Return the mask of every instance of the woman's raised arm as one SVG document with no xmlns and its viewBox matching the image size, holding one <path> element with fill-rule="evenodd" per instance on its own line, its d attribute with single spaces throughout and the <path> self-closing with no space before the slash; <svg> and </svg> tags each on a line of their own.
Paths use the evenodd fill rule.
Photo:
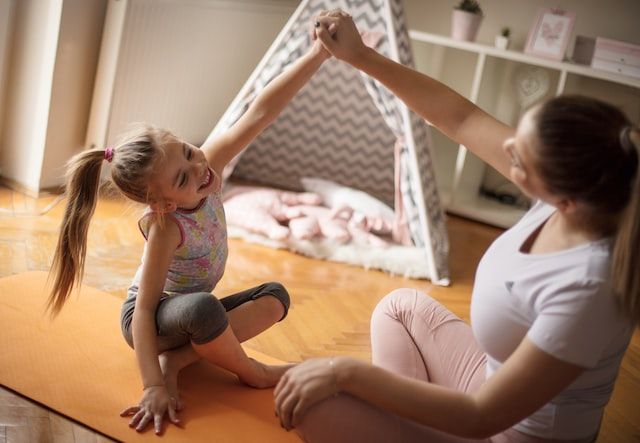
<svg viewBox="0 0 640 443">
<path fill-rule="evenodd" d="M 462 96 L 445 85 L 423 74 L 389 59 L 364 45 L 360 35 L 350 15 L 340 11 L 324 12 L 316 20 L 315 34 L 331 54 L 380 81 L 410 108 L 453 140 L 462 144 L 505 176 L 509 178 L 509 161 L 502 148 L 504 141 L 515 134 L 514 128 L 504 124 L 491 116 Z M 327 29 L 331 26 L 331 34 Z"/>
</svg>

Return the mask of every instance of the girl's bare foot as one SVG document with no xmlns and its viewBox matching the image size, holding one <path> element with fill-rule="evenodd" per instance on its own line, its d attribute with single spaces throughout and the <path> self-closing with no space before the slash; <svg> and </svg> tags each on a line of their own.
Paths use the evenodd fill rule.
<svg viewBox="0 0 640 443">
<path fill-rule="evenodd" d="M 254 364 L 255 370 L 251 378 L 241 379 L 242 382 L 252 387 L 260 389 L 272 387 L 276 385 L 284 373 L 290 368 L 294 366 L 294 364 L 277 365 L 267 365 L 251 358 L 250 359 L 253 364 Z"/>
</svg>

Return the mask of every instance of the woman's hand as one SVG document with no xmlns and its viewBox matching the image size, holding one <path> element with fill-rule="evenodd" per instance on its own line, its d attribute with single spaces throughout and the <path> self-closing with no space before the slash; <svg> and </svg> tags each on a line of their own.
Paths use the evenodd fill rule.
<svg viewBox="0 0 640 443">
<path fill-rule="evenodd" d="M 128 426 L 135 427 L 136 431 L 140 432 L 144 430 L 151 421 L 153 421 L 155 434 L 160 434 L 162 430 L 162 423 L 165 413 L 167 413 L 171 422 L 177 425 L 180 423 L 176 413 L 177 403 L 175 399 L 171 398 L 165 386 L 152 386 L 145 389 L 141 400 L 138 406 L 133 406 L 126 409 L 119 414 L 123 417 L 128 416 L 132 416 Z"/>
<path fill-rule="evenodd" d="M 323 11 L 317 16 L 314 25 L 314 37 L 318 38 L 326 49 L 335 57 L 352 64 L 368 50 L 351 16 L 345 12 L 340 10 L 333 10 L 331 11 Z"/>
<path fill-rule="evenodd" d="M 337 372 L 342 358 L 322 358 L 307 360 L 291 368 L 283 375 L 274 391 L 276 414 L 279 418 L 282 426 L 288 430 L 298 425 L 306 412 L 311 406 L 335 394 L 339 391 L 337 380 Z"/>
</svg>

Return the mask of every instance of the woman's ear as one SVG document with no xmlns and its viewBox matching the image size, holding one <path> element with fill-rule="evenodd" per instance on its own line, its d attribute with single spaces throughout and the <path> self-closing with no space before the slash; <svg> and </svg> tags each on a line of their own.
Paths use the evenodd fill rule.
<svg viewBox="0 0 640 443">
<path fill-rule="evenodd" d="M 562 213 L 569 214 L 575 213 L 577 209 L 577 205 L 576 201 L 570 198 L 561 198 L 554 204 Z"/>
<path fill-rule="evenodd" d="M 177 208 L 177 204 L 172 201 L 159 201 L 151 201 L 149 205 L 152 211 L 160 213 L 169 213 L 174 212 Z"/>
<path fill-rule="evenodd" d="M 513 182 L 526 192 L 529 190 L 528 181 L 528 177 L 527 172 L 520 168 L 512 168 L 512 177 Z"/>
</svg>

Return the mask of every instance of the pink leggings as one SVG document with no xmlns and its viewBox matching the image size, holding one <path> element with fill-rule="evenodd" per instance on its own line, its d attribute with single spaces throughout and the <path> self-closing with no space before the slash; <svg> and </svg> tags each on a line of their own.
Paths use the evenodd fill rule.
<svg viewBox="0 0 640 443">
<path fill-rule="evenodd" d="M 475 392 L 485 379 L 485 357 L 474 338 L 470 327 L 430 296 L 412 289 L 399 289 L 388 294 L 377 306 L 372 316 L 371 325 L 372 363 L 393 372 L 465 392 Z M 310 442 L 368 442 L 445 442 L 538 443 L 551 441 L 527 435 L 511 429 L 485 440 L 473 440 L 453 436 L 396 416 L 347 394 L 342 394 L 317 404 L 308 412 L 298 430 L 304 440 Z"/>
</svg>

